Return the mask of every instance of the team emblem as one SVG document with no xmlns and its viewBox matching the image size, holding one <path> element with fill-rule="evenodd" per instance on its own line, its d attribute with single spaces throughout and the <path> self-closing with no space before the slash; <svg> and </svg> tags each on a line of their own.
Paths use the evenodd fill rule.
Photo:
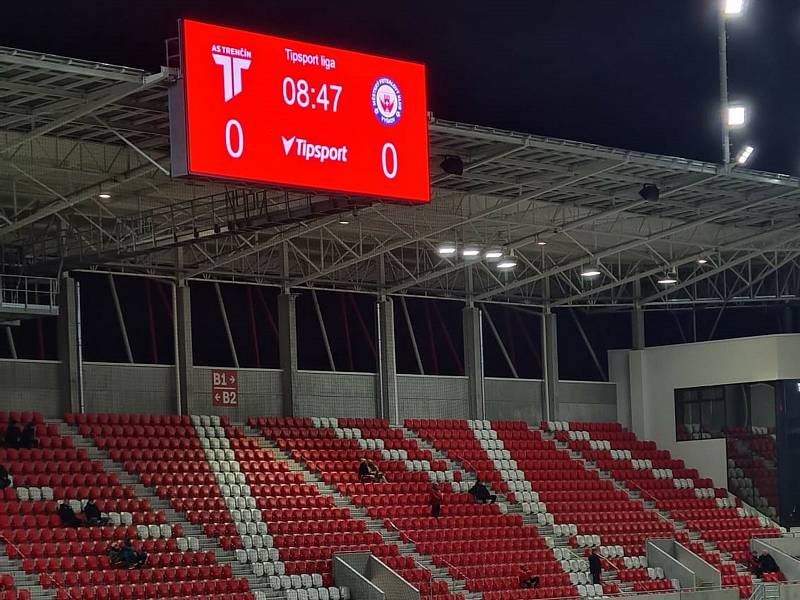
<svg viewBox="0 0 800 600">
<path fill-rule="evenodd" d="M 377 119 L 383 124 L 389 126 L 395 125 L 401 117 L 403 108 L 402 101 L 402 96 L 398 87 L 391 79 L 385 77 L 381 77 L 374 83 L 371 96 L 373 109 Z"/>
</svg>

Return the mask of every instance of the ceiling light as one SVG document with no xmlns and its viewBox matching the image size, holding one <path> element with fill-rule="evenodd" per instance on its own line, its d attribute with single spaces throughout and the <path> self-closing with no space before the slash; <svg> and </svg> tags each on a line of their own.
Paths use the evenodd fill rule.
<svg viewBox="0 0 800 600">
<path fill-rule="evenodd" d="M 484 258 L 488 260 L 496 260 L 502 258 L 503 254 L 503 249 L 496 247 L 485 250 L 484 254 Z"/>
<path fill-rule="evenodd" d="M 438 254 L 442 256 L 449 256 L 454 255 L 457 251 L 457 245 L 453 242 L 443 242 L 438 245 L 437 250 Z"/>
<path fill-rule="evenodd" d="M 661 275 L 657 281 L 658 284 L 665 285 L 670 285 L 674 284 L 678 282 L 677 271 L 673 269 L 668 271 Z"/>
<path fill-rule="evenodd" d="M 341 225 L 349 225 L 350 223 L 350 221 L 345 219 L 343 219 L 338 221 L 338 223 Z"/>
<path fill-rule="evenodd" d="M 111 194 L 107 192 L 102 192 L 97 196 L 101 199 L 109 199 L 111 198 Z"/>
<path fill-rule="evenodd" d="M 728 109 L 728 127 L 742 127 L 746 124 L 747 116 L 747 111 L 745 105 L 730 105 Z"/>
<path fill-rule="evenodd" d="M 464 167 L 463 162 L 458 156 L 446 156 L 440 164 L 440 167 L 445 173 L 459 176 L 463 174 Z"/>
<path fill-rule="evenodd" d="M 601 275 L 601 271 L 598 265 L 591 265 L 582 268 L 580 273 L 581 277 L 589 278 L 596 277 Z"/>
<path fill-rule="evenodd" d="M 497 268 L 501 270 L 509 270 L 515 268 L 518 264 L 516 259 L 512 256 L 503 256 L 497 264 Z"/>
<path fill-rule="evenodd" d="M 480 256 L 481 252 L 480 248 L 476 246 L 465 246 L 462 250 L 462 256 L 466 258 L 474 258 Z"/>
<path fill-rule="evenodd" d="M 724 14 L 729 17 L 734 16 L 738 16 L 742 14 L 744 10 L 744 0 L 724 0 Z"/>
<path fill-rule="evenodd" d="M 752 155 L 754 151 L 754 147 L 750 146 L 745 146 L 739 153 L 737 156 L 736 161 L 739 165 L 744 165 L 748 162 Z"/>
<path fill-rule="evenodd" d="M 539 246 L 545 246 L 547 245 L 547 241 L 543 240 L 539 240 L 535 243 Z"/>
<path fill-rule="evenodd" d="M 708 263 L 708 259 L 702 258 L 701 258 L 697 260 L 697 263 L 700 265 L 704 265 Z"/>
<path fill-rule="evenodd" d="M 656 185 L 652 184 L 645 184 L 639 192 L 639 196 L 644 200 L 648 202 L 657 202 L 660 197 L 660 190 Z"/>
</svg>

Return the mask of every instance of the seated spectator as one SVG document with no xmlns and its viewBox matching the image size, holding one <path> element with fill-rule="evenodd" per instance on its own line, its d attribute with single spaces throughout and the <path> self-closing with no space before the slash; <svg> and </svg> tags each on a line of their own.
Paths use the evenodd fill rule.
<svg viewBox="0 0 800 600">
<path fill-rule="evenodd" d="M 483 504 L 496 502 L 497 496 L 490 493 L 490 492 L 484 483 L 479 480 L 477 480 L 468 493 L 475 499 L 476 503 Z"/>
<path fill-rule="evenodd" d="M 763 551 L 758 558 L 759 569 L 758 575 L 760 578 L 763 574 L 770 573 L 776 573 L 780 572 L 780 569 L 773 557 L 767 551 Z"/>
<path fill-rule="evenodd" d="M 38 447 L 38 441 L 36 437 L 36 430 L 33 422 L 28 422 L 22 431 L 20 439 L 19 447 L 29 449 Z"/>
<path fill-rule="evenodd" d="M 21 432 L 15 421 L 10 419 L 5 434 L 5 448 L 19 448 L 21 440 Z"/>
<path fill-rule="evenodd" d="M 86 524 L 92 526 L 102 526 L 108 523 L 108 517 L 103 517 L 101 512 L 93 499 L 89 499 L 83 509 L 82 513 Z"/>
<path fill-rule="evenodd" d="M 130 539 L 126 539 L 123 543 L 118 543 L 110 545 L 107 551 L 110 562 L 113 566 L 120 566 L 124 568 L 130 569 L 144 566 L 147 560 L 147 553 L 135 550 L 132 545 Z"/>
<path fill-rule="evenodd" d="M 366 458 L 362 458 L 358 468 L 358 478 L 361 483 L 376 482 L 385 482 L 385 478 L 373 461 Z"/>
<path fill-rule="evenodd" d="M 62 525 L 75 528 L 80 527 L 82 523 L 68 503 L 64 502 L 58 504 L 57 513 L 61 521 Z"/>
<path fill-rule="evenodd" d="M 760 577 L 760 566 L 758 557 L 755 553 L 751 553 L 751 556 L 747 564 L 748 569 L 754 576 Z"/>
<path fill-rule="evenodd" d="M 539 577 L 530 574 L 528 570 L 527 566 L 523 565 L 520 568 L 519 583 L 520 587 L 524 589 L 537 588 L 539 584 Z"/>
<path fill-rule="evenodd" d="M 7 470 L 4 466 L 0 465 L 0 490 L 4 489 L 13 485 L 13 479 Z"/>
<path fill-rule="evenodd" d="M 442 499 L 443 501 L 443 496 L 441 491 L 439 488 L 437 483 L 432 483 L 429 495 L 429 502 L 431 506 L 431 513 L 434 518 L 438 518 L 440 514 Z"/>
</svg>

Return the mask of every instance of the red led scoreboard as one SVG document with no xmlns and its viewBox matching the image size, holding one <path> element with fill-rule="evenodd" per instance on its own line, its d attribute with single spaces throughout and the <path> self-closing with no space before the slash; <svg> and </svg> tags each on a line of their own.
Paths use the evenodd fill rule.
<svg viewBox="0 0 800 600">
<path fill-rule="evenodd" d="M 173 174 L 200 176 L 389 198 L 417 203 L 430 201 L 425 73 L 424 65 L 332 48 L 191 21 L 181 21 L 182 85 L 173 90 L 170 99 Z"/>
</svg>

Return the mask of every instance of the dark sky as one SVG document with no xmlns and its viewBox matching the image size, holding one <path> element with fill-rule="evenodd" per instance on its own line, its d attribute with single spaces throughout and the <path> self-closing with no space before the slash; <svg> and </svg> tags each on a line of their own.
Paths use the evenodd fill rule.
<svg viewBox="0 0 800 600">
<path fill-rule="evenodd" d="M 42 1 L 4 2 L 0 22 L 0 44 L 21 48 L 152 69 L 163 63 L 164 39 L 175 35 L 177 17 L 184 16 L 300 39 L 422 61 L 429 65 L 430 110 L 442 118 L 645 151 L 718 161 L 721 153 L 716 115 L 718 108 L 718 63 L 715 0 L 396 0 L 392 1 L 300 0 L 198 0 L 192 1 Z M 730 26 L 730 82 L 732 98 L 748 98 L 754 111 L 750 128 L 734 137 L 734 151 L 746 142 L 758 147 L 751 167 L 800 175 L 800 88 L 795 60 L 800 54 L 800 3 L 795 0 L 751 0 L 748 15 Z"/>
</svg>

